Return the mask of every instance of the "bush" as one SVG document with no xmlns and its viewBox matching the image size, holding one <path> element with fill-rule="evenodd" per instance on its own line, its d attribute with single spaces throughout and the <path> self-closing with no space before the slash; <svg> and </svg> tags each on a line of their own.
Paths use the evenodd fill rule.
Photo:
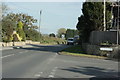
<svg viewBox="0 0 120 80">
<path fill-rule="evenodd" d="M 43 36 L 40 42 L 42 43 L 53 44 L 65 44 L 67 42 L 65 40 L 58 38 L 46 36 Z"/>
</svg>

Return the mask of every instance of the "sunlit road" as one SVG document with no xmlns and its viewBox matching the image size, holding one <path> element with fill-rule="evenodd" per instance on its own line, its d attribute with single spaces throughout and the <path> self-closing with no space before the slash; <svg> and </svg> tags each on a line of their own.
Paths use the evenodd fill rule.
<svg viewBox="0 0 120 80">
<path fill-rule="evenodd" d="M 61 45 L 45 46 L 32 45 L 33 47 L 26 48 L 20 49 L 4 50 L 2 53 L 2 77 L 5 78 L 86 78 L 101 77 L 105 78 L 107 77 L 111 78 L 113 77 L 117 77 L 118 75 L 118 62 L 109 60 L 97 59 L 81 57 L 68 56 L 62 55 L 58 55 L 57 52 L 69 46 L 65 45 Z"/>
</svg>

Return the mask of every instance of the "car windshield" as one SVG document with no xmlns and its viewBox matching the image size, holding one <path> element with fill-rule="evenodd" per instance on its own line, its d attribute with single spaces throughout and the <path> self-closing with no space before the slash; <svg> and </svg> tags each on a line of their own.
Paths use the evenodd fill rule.
<svg viewBox="0 0 120 80">
<path fill-rule="evenodd" d="M 73 39 L 68 39 L 68 41 L 73 41 Z"/>
</svg>

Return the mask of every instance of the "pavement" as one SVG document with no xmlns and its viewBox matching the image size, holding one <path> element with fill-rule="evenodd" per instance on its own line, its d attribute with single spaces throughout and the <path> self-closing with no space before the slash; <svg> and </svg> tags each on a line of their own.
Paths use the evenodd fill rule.
<svg viewBox="0 0 120 80">
<path fill-rule="evenodd" d="M 12 46 L 4 47 L 0 47 L 0 51 L 4 50 L 8 50 L 16 48 L 21 48 L 32 47 L 32 45 L 23 45 L 21 46 Z"/>
<path fill-rule="evenodd" d="M 119 77 L 118 73 L 119 71 L 118 66 L 118 62 L 110 60 L 99 59 L 80 57 L 71 56 L 61 55 L 57 54 L 59 51 L 70 46 L 64 45 L 48 45 L 50 46 L 44 45 L 31 45 L 31 47 L 26 47 L 18 49 L 14 49 L 4 50 L 2 52 L 2 77 L 5 78 L 32 78 L 36 79 L 43 78 L 65 78 L 63 79 L 72 78 L 87 78 L 91 79 L 96 78 L 114 78 Z M 112 79 L 115 80 L 117 79 Z"/>
<path fill-rule="evenodd" d="M 13 47 L 0 47 L 0 51 L 4 50 L 13 49 Z"/>
</svg>

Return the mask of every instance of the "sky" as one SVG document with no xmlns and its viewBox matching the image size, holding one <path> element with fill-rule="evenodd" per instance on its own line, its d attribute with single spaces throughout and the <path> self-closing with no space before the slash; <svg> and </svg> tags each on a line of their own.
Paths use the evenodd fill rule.
<svg viewBox="0 0 120 80">
<path fill-rule="evenodd" d="M 76 25 L 78 21 L 78 18 L 81 14 L 82 16 L 82 10 L 81 12 L 83 2 L 5 2 L 6 5 L 10 8 L 9 12 L 18 13 L 24 13 L 34 17 L 34 18 L 38 20 L 38 24 L 37 22 L 36 25 L 39 26 L 39 21 L 40 17 L 39 12 L 40 14 L 40 10 L 42 10 L 41 20 L 41 24 L 40 31 L 42 34 L 47 34 L 54 33 L 56 34 L 59 28 L 74 29 L 76 29 Z"/>
</svg>

